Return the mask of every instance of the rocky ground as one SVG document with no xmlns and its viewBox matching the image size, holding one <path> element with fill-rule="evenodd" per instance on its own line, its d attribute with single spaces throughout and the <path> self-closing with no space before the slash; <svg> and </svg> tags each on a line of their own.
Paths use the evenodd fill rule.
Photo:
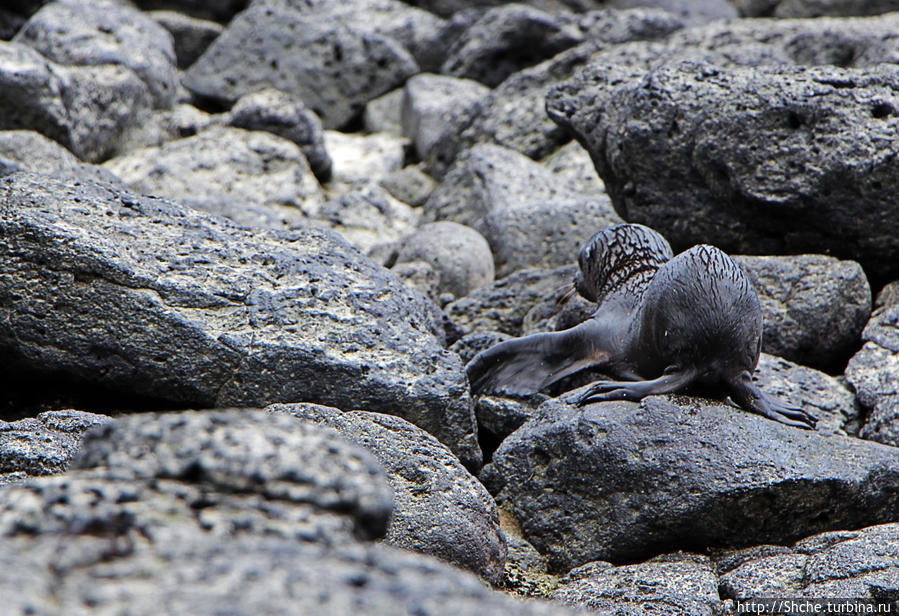
<svg viewBox="0 0 899 616">
<path fill-rule="evenodd" d="M 119 614 L 726 614 L 751 597 L 844 597 L 899 600 L 899 0 L 409 0 L 13 0 L 0 7 L 0 571 L 1 612 L 38 615 Z M 764 313 L 764 351 L 755 377 L 761 388 L 820 417 L 815 432 L 784 426 L 710 397 L 680 394 L 576 407 L 570 392 L 591 377 L 527 399 L 471 396 L 463 366 L 477 351 L 509 337 L 573 326 L 596 308 L 584 298 L 558 303 L 573 276 L 578 248 L 595 232 L 625 220 L 655 227 L 679 251 L 706 242 L 732 253 L 756 285 Z"/>
</svg>

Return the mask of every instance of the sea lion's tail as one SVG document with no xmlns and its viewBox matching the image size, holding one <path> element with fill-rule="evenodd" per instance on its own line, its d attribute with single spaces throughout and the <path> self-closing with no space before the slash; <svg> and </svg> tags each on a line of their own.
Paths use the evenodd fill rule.
<svg viewBox="0 0 899 616">
<path fill-rule="evenodd" d="M 608 345 L 602 344 L 606 337 L 604 329 L 598 321 L 591 319 L 573 328 L 558 332 L 541 333 L 505 341 L 481 352 L 465 367 L 473 394 L 503 394 L 515 396 L 531 395 L 559 380 L 583 369 L 602 364 L 609 359 Z"/>
</svg>

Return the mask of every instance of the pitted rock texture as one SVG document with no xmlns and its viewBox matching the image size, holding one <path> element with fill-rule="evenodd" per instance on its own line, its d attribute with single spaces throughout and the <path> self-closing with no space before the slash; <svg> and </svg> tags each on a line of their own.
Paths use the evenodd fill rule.
<svg viewBox="0 0 899 616">
<path fill-rule="evenodd" d="M 569 606 L 589 609 L 591 614 L 627 614 L 631 616 L 648 616 L 662 613 L 673 616 L 716 616 L 722 613 L 724 606 L 718 594 L 718 581 L 713 564 L 708 557 L 696 554 L 679 553 L 664 555 L 643 563 L 616 567 L 606 562 L 591 563 L 570 572 L 552 595 L 553 599 Z"/>
<path fill-rule="evenodd" d="M 850 531 L 833 531 L 805 538 L 788 547 L 784 546 L 764 545 L 719 555 L 715 558 L 720 580 L 722 598 L 743 599 L 762 596 L 779 598 L 796 597 L 850 597 L 862 599 L 894 601 L 899 587 L 899 525 L 891 523 Z"/>
<path fill-rule="evenodd" d="M 116 152 L 130 132 L 137 130 L 139 124 L 148 118 L 152 104 L 151 93 L 134 72 L 120 65 L 78 66 L 63 66 L 52 62 L 28 46 L 0 41 L 0 130 L 23 129 L 36 131 L 60 143 L 81 159 L 90 162 L 100 162 Z"/>
<path fill-rule="evenodd" d="M 0 350 L 36 370 L 58 370 L 85 381 L 183 403 L 207 406 L 250 405 L 309 400 L 340 407 L 400 412 L 447 444 L 470 468 L 478 467 L 479 453 L 465 375 L 458 357 L 441 347 L 442 321 L 435 306 L 330 232 L 311 229 L 276 235 L 256 233 L 163 200 L 139 196 L 117 187 L 87 182 L 62 182 L 23 173 L 1 180 L 0 203 Z"/>
<path fill-rule="evenodd" d="M 144 13 L 115 0 L 54 0 L 35 13 L 17 34 L 13 41 L 32 47 L 50 60 L 63 65 L 93 65 L 116 64 L 126 67 L 139 76 L 152 95 L 155 108 L 171 108 L 177 95 L 178 78 L 173 41 L 169 32 Z"/>
<path fill-rule="evenodd" d="M 143 614 L 173 613 L 250 615 L 294 611 L 343 615 L 358 614 L 360 605 L 376 616 L 405 613 L 454 614 L 567 614 L 564 608 L 535 602 L 521 603 L 487 589 L 479 579 L 423 556 L 359 540 L 383 535 L 392 506 L 391 491 L 375 458 L 330 430 L 289 417 L 244 409 L 206 413 L 151 414 L 124 418 L 89 433 L 76 471 L 0 488 L 0 564 L 10 569 L 0 580 L 0 590 L 11 613 L 37 613 L 52 616 L 89 612 Z"/>
<path fill-rule="evenodd" d="M 692 551 L 711 546 L 736 546 L 767 542 L 785 542 L 829 529 L 854 528 L 895 519 L 899 512 L 899 459 L 896 448 L 849 437 L 823 435 L 790 427 L 719 403 L 681 396 L 651 396 L 639 403 L 609 402 L 578 408 L 564 402 L 572 396 L 549 400 L 538 410 L 541 418 L 528 422 L 502 443 L 481 475 L 501 505 L 519 520 L 525 537 L 547 557 L 554 570 L 564 570 L 596 559 L 629 563 L 664 551 L 673 544 Z"/>
<path fill-rule="evenodd" d="M 763 351 L 809 366 L 832 370 L 841 368 L 849 355 L 857 349 L 862 331 L 871 313 L 871 290 L 864 272 L 858 262 L 844 261 L 823 255 L 802 255 L 779 257 L 756 257 L 738 256 L 734 259 L 748 274 L 759 296 L 763 315 Z"/>
<path fill-rule="evenodd" d="M 604 104 L 596 105 L 597 91 L 608 86 L 608 77 L 590 70 L 549 96 L 548 107 L 554 119 L 573 130 L 589 150 L 618 213 L 628 221 L 646 223 L 664 234 L 676 249 L 708 241 L 730 252 L 765 254 L 827 250 L 840 257 L 858 260 L 874 278 L 899 274 L 894 256 L 899 254 L 891 197 L 896 191 L 898 141 L 893 137 L 899 118 L 899 68 L 883 65 L 867 70 L 779 67 L 722 69 L 708 64 L 687 62 L 664 67 L 603 94 Z M 858 139 L 842 139 L 847 132 L 858 135 Z"/>
<path fill-rule="evenodd" d="M 30 475 L 42 475 L 60 472 L 67 468 L 70 460 L 78 450 L 83 432 L 93 426 L 112 421 L 108 416 L 74 410 L 45 411 L 33 418 L 27 418 L 12 422 L 0 421 L 0 474 L 19 473 L 21 480 Z"/>
<path fill-rule="evenodd" d="M 229 125 L 255 131 L 267 131 L 289 140 L 301 148 L 312 170 L 320 181 L 330 180 L 332 163 L 324 143 L 324 134 L 320 119 L 310 110 L 298 100 L 276 89 L 268 88 L 241 97 L 232 108 L 226 120 Z"/>
<path fill-rule="evenodd" d="M 270 133 L 218 126 L 213 126 L 193 136 L 167 142 L 160 146 L 137 149 L 107 161 L 104 166 L 133 190 L 141 193 L 170 198 L 205 211 L 229 217 L 242 224 L 254 224 L 257 209 L 264 211 L 265 219 L 261 225 L 276 228 L 301 224 L 307 217 L 316 216 L 325 198 L 322 189 L 312 172 L 302 151 L 296 144 Z"/>
<path fill-rule="evenodd" d="M 327 128 L 341 127 L 360 115 L 366 102 L 400 85 L 419 70 L 416 62 L 405 48 L 392 38 L 335 20 L 323 20 L 293 8 L 278 0 L 256 3 L 233 19 L 223 33 L 188 70 L 184 77 L 184 85 L 197 95 L 231 103 L 243 95 L 270 85 L 297 97 L 320 117 Z"/>
<path fill-rule="evenodd" d="M 332 408 L 306 404 L 272 405 L 266 409 L 275 413 L 290 413 L 303 420 L 330 427 L 369 452 L 383 465 L 394 496 L 394 508 L 385 539 L 388 544 L 433 556 L 473 571 L 494 584 L 501 583 L 506 556 L 506 546 L 499 527 L 499 516 L 495 503 L 484 487 L 463 467 L 449 450 L 429 434 L 398 417 L 363 411 L 349 411 L 344 413 Z"/>
<path fill-rule="evenodd" d="M 798 17 L 843 16 L 862 15 L 875 15 L 899 10 L 899 2 L 895 0 L 733 0 L 734 4 L 742 15 L 753 17 L 766 17 L 770 16 L 783 18 Z"/>
<path fill-rule="evenodd" d="M 846 377 L 858 393 L 859 402 L 869 412 L 860 436 L 899 447 L 899 304 L 898 297 L 888 290 L 881 294 L 880 299 L 885 303 L 875 310 L 862 335 L 865 344 L 851 359 L 846 369 Z"/>
</svg>

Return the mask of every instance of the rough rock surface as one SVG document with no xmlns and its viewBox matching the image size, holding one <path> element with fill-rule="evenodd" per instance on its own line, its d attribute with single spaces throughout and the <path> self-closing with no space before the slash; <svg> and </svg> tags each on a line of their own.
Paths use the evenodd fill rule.
<svg viewBox="0 0 899 616">
<path fill-rule="evenodd" d="M 26 129 L 36 131 L 60 143 L 81 159 L 90 162 L 100 162 L 115 152 L 129 131 L 135 130 L 138 124 L 149 115 L 152 99 L 145 85 L 130 69 L 117 65 L 68 67 L 52 63 L 36 51 L 22 44 L 0 42 L 0 129 Z"/>
<path fill-rule="evenodd" d="M 858 346 L 861 332 L 870 316 L 871 306 L 871 291 L 864 272 L 858 262 L 844 261 L 823 255 L 802 255 L 781 257 L 754 257 L 738 256 L 734 259 L 748 274 L 759 296 L 763 315 L 763 350 L 808 366 L 830 369 L 842 367 L 846 359 Z"/>
<path fill-rule="evenodd" d="M 58 143 L 32 130 L 0 130 L 0 175 L 7 175 L 20 171 L 29 171 L 57 177 L 84 178 L 92 178 L 100 181 L 113 182 L 120 181 L 115 174 L 102 167 L 84 163 Z"/>
<path fill-rule="evenodd" d="M 624 614 L 638 616 L 664 613 L 673 616 L 716 616 L 722 613 L 724 607 L 718 592 L 718 581 L 713 564 L 707 556 L 692 554 L 667 554 L 643 563 L 616 567 L 606 562 L 591 563 L 570 572 L 552 595 L 553 599 L 570 606 L 586 608 L 596 614 Z"/>
<path fill-rule="evenodd" d="M 227 117 L 226 123 L 231 126 L 257 131 L 267 131 L 291 141 L 301 148 L 312 170 L 320 181 L 327 181 L 331 176 L 332 161 L 325 147 L 323 130 L 320 119 L 299 101 L 287 94 L 275 89 L 269 88 L 243 96 L 235 103 Z"/>
<path fill-rule="evenodd" d="M 357 184 L 376 183 L 391 173 L 401 169 L 405 161 L 405 152 L 408 142 L 405 138 L 383 133 L 367 134 L 344 133 L 330 130 L 324 132 L 324 142 L 326 150 L 332 160 L 332 171 L 331 180 L 332 184 Z"/>
<path fill-rule="evenodd" d="M 887 302 L 875 311 L 862 334 L 864 345 L 851 359 L 846 370 L 846 377 L 857 392 L 859 401 L 868 412 L 865 424 L 860 432 L 860 436 L 899 447 L 899 301 L 891 292 L 880 295 Z"/>
<path fill-rule="evenodd" d="M 218 214 L 231 215 L 237 222 L 246 224 L 249 220 L 240 213 L 220 209 L 223 201 L 234 200 L 240 209 L 249 204 L 257 204 L 271 211 L 272 227 L 302 223 L 304 216 L 315 216 L 324 200 L 324 194 L 299 147 L 283 138 L 264 132 L 214 126 L 194 136 L 165 143 L 161 146 L 138 149 L 106 161 L 104 167 L 119 177 L 132 189 L 141 193 L 166 197 Z"/>
<path fill-rule="evenodd" d="M 396 263 L 422 261 L 432 266 L 439 275 L 438 289 L 440 293 L 449 293 L 455 298 L 465 297 L 475 290 L 493 282 L 494 278 L 494 269 L 493 256 L 487 242 L 481 234 L 469 227 L 453 222 L 444 221 L 424 225 L 398 242 Z"/>
<path fill-rule="evenodd" d="M 317 215 L 322 219 L 314 224 L 326 226 L 338 232 L 354 246 L 367 254 L 377 261 L 384 262 L 376 256 L 386 251 L 404 236 L 413 231 L 419 219 L 419 212 L 391 196 L 386 190 L 375 184 L 367 184 L 332 199 L 324 204 Z"/>
<path fill-rule="evenodd" d="M 184 85 L 199 96 L 230 102 L 247 93 L 270 86 L 296 96 L 319 116 L 328 129 L 343 126 L 361 113 L 366 102 L 400 85 L 419 70 L 416 62 L 405 48 L 394 39 L 334 20 L 324 20 L 304 14 L 277 0 L 257 2 L 232 20 L 224 32 L 184 75 Z"/>
<path fill-rule="evenodd" d="M 496 585 L 502 580 L 506 548 L 499 527 L 499 516 L 495 503 L 484 487 L 463 467 L 449 450 L 429 434 L 398 417 L 363 411 L 350 411 L 343 413 L 333 408 L 304 404 L 269 406 L 267 411 L 290 413 L 300 418 L 333 428 L 342 435 L 368 451 L 383 465 L 394 496 L 394 508 L 385 539 L 391 545 L 438 557 L 448 562 L 474 571 Z"/>
<path fill-rule="evenodd" d="M 20 480 L 30 475 L 42 475 L 60 472 L 67 468 L 70 460 L 78 450 L 83 432 L 93 426 L 112 421 L 107 416 L 73 410 L 46 411 L 33 418 L 27 418 L 12 422 L 0 421 L 0 475 L 10 473 L 20 473 Z"/>
<path fill-rule="evenodd" d="M 18 174 L 1 180 L 0 203 L 0 350 L 37 370 L 59 370 L 88 382 L 186 403 L 205 405 L 257 405 L 308 400 L 340 407 L 400 413 L 450 446 L 469 467 L 478 467 L 479 454 L 466 382 L 458 357 L 440 347 L 441 321 L 435 306 L 357 252 L 332 233 L 310 229 L 276 235 L 256 233 L 162 200 L 140 196 L 109 185 L 52 181 L 44 177 Z"/>
<path fill-rule="evenodd" d="M 191 65 L 221 33 L 224 29 L 222 25 L 212 21 L 197 18 L 174 11 L 161 10 L 152 12 L 148 14 L 151 18 L 167 30 L 172 36 L 176 64 L 179 69 L 185 69 Z"/>
<path fill-rule="evenodd" d="M 722 598 L 743 599 L 762 596 L 779 598 L 796 597 L 849 597 L 862 599 L 894 601 L 899 587 L 899 525 L 894 523 L 868 527 L 859 530 L 826 532 L 803 539 L 790 546 L 758 546 L 721 555 L 715 558 L 720 578 Z"/>
<path fill-rule="evenodd" d="M 707 241 L 731 252 L 762 254 L 827 250 L 840 257 L 858 260 L 875 278 L 899 274 L 899 246 L 891 196 L 896 193 L 898 143 L 892 136 L 899 121 L 899 68 L 884 65 L 871 69 L 771 67 L 721 69 L 705 63 L 681 63 L 655 70 L 642 79 L 627 81 L 603 96 L 607 102 L 597 105 L 597 91 L 609 87 L 608 76 L 590 70 L 549 96 L 548 109 L 555 120 L 572 129 L 591 153 L 617 211 L 628 221 L 646 223 L 663 233 L 676 249 Z M 848 132 L 859 135 L 859 139 L 841 139 Z"/>
<path fill-rule="evenodd" d="M 895 0 L 733 0 L 734 4 L 741 14 L 752 17 L 764 17 L 771 16 L 783 18 L 798 17 L 843 16 L 864 15 L 875 15 L 899 10 L 899 2 Z"/>
<path fill-rule="evenodd" d="M 79 469 L 60 476 L 39 478 L 0 490 L 0 561 L 7 572 L 0 580 L 0 590 L 11 613 L 74 614 L 90 605 L 90 612 L 144 614 L 172 613 L 249 615 L 297 610 L 305 613 L 358 614 L 360 604 L 371 614 L 427 613 L 440 615 L 511 614 L 566 614 L 565 608 L 534 602 L 522 603 L 491 591 L 474 577 L 423 556 L 359 540 L 383 535 L 391 509 L 391 491 L 379 466 L 370 455 L 330 430 L 281 415 L 240 410 L 129 417 L 90 433 L 77 465 Z"/>
<path fill-rule="evenodd" d="M 144 13 L 115 0 L 54 0 L 34 14 L 14 38 L 15 42 L 30 46 L 52 61 L 64 65 L 95 65 L 116 64 L 128 68 L 140 77 L 152 95 L 155 108 L 169 108 L 175 102 L 178 80 L 173 42 L 170 33 Z"/>
<path fill-rule="evenodd" d="M 859 527 L 893 519 L 899 514 L 899 459 L 894 448 L 845 436 L 826 436 L 786 426 L 720 403 L 682 396 L 650 396 L 640 403 L 610 402 L 590 405 L 581 409 L 565 403 L 570 397 L 549 400 L 539 409 L 541 417 L 525 424 L 502 443 L 482 475 L 501 506 L 517 517 L 526 538 L 547 556 L 553 569 L 562 570 L 593 560 L 632 561 L 664 551 L 671 544 L 694 550 L 710 546 L 736 546 L 762 542 L 782 542 L 830 529 Z"/>
</svg>

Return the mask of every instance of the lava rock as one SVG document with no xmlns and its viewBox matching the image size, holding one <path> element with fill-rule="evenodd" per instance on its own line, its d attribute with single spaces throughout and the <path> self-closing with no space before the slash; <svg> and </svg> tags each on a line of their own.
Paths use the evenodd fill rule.
<svg viewBox="0 0 899 616">
<path fill-rule="evenodd" d="M 115 174 L 102 167 L 84 163 L 58 143 L 36 132 L 29 130 L 0 130 L 0 175 L 8 175 L 17 171 L 31 171 L 56 177 L 89 178 L 112 183 L 121 181 Z"/>
<path fill-rule="evenodd" d="M 763 315 L 763 349 L 767 352 L 809 366 L 832 370 L 845 364 L 846 358 L 858 348 L 861 332 L 871 314 L 871 290 L 864 272 L 857 262 L 843 261 L 824 255 L 801 255 L 781 257 L 758 257 L 736 256 L 735 260 L 749 276 L 759 296 Z"/>
<path fill-rule="evenodd" d="M 196 18 L 226 23 L 236 14 L 247 6 L 249 0 L 134 0 L 134 4 L 143 10 L 164 10 L 175 11 L 189 15 Z"/>
<path fill-rule="evenodd" d="M 607 77 L 589 72 L 550 96 L 547 107 L 555 120 L 575 131 L 590 152 L 618 213 L 628 221 L 646 223 L 664 234 L 676 249 L 707 241 L 729 251 L 767 254 L 824 251 L 859 262 L 876 278 L 898 273 L 893 255 L 899 253 L 888 213 L 897 178 L 895 157 L 899 143 L 892 136 L 899 119 L 899 69 L 883 65 L 874 69 L 769 67 L 720 69 L 705 63 L 682 63 L 655 70 L 641 80 L 627 81 L 606 96 L 606 104 L 597 104 L 595 96 Z"/>
<path fill-rule="evenodd" d="M 858 527 L 894 519 L 899 511 L 899 459 L 894 448 L 849 437 L 821 435 L 793 428 L 744 411 L 697 398 L 652 396 L 639 403 L 609 402 L 578 408 L 565 402 L 577 394 L 547 401 L 538 411 L 542 416 L 525 424 L 502 443 L 482 476 L 502 507 L 519 519 L 526 538 L 548 557 L 553 569 L 564 570 L 597 559 L 617 562 L 638 560 L 676 545 L 684 549 L 790 541 L 823 530 Z"/>
<path fill-rule="evenodd" d="M 143 197 L 115 187 L 86 181 L 65 183 L 40 176 L 18 174 L 0 180 L 0 349 L 33 370 L 57 370 L 89 383 L 200 406 L 253 405 L 309 400 L 342 408 L 359 408 L 400 413 L 445 442 L 469 468 L 478 468 L 479 455 L 466 380 L 457 356 L 442 348 L 443 324 L 438 309 L 332 233 L 312 228 L 278 234 L 255 232 L 160 199 Z"/>
<path fill-rule="evenodd" d="M 215 208 L 212 213 L 231 216 L 241 223 L 251 222 L 239 212 L 250 202 L 272 211 L 271 219 L 277 227 L 302 223 L 305 217 L 316 215 L 324 199 L 324 194 L 299 147 L 287 140 L 266 132 L 214 126 L 197 135 L 169 142 L 157 147 L 139 149 L 107 161 L 103 166 L 119 177 L 133 190 L 178 200 L 199 209 Z M 221 206 L 236 205 L 237 213 Z"/>
<path fill-rule="evenodd" d="M 168 31 L 142 12 L 114 0 L 55 0 L 42 8 L 32 16 L 14 38 L 14 42 L 30 46 L 52 61 L 64 65 L 96 65 L 117 64 L 126 67 L 138 75 L 151 93 L 155 108 L 169 108 L 174 104 L 178 85 L 178 77 L 172 37 Z"/>
<path fill-rule="evenodd" d="M 446 308 L 448 315 L 465 334 L 476 332 L 491 331 L 499 332 L 514 336 L 521 336 L 524 317 L 534 305 L 544 300 L 555 301 L 561 296 L 560 290 L 570 285 L 575 268 L 568 266 L 550 270 L 534 269 L 522 270 L 514 273 L 451 303 Z"/>
<path fill-rule="evenodd" d="M 392 172 L 400 170 L 404 165 L 406 148 L 408 141 L 404 138 L 382 133 L 366 134 L 345 133 L 327 130 L 324 135 L 326 149 L 333 162 L 331 182 L 335 184 L 363 184 L 371 182 L 376 183 Z"/>
<path fill-rule="evenodd" d="M 708 557 L 695 554 L 668 554 L 646 562 L 616 567 L 602 562 L 589 564 L 570 572 L 552 595 L 553 599 L 569 606 L 589 609 L 591 613 L 606 614 L 626 614 L 636 616 L 664 613 L 673 616 L 716 616 L 722 613 L 724 606 L 718 594 L 718 580 L 712 563 Z"/>
<path fill-rule="evenodd" d="M 694 25 L 719 20 L 733 19 L 739 16 L 731 0 L 610 0 L 604 4 L 610 8 L 618 9 L 649 8 L 665 10 L 683 20 L 685 24 Z"/>
<path fill-rule="evenodd" d="M 848 597 L 871 600 L 892 600 L 899 587 L 899 553 L 897 549 L 899 537 L 899 524 L 891 523 L 854 530 L 827 532 L 802 539 L 791 546 L 761 546 L 719 555 L 716 559 L 720 578 L 722 596 L 734 599 L 749 599 L 754 597 L 793 598 Z"/>
<path fill-rule="evenodd" d="M 493 256 L 487 242 L 481 234 L 467 226 L 452 222 L 437 222 L 424 225 L 398 243 L 396 262 L 422 261 L 431 265 L 439 275 L 439 284 L 438 289 L 440 293 L 449 293 L 455 298 L 467 296 L 473 291 L 493 282 L 494 278 Z"/>
<path fill-rule="evenodd" d="M 899 301 L 890 292 L 880 296 L 887 303 L 875 310 L 862 335 L 865 344 L 851 359 L 846 369 L 846 377 L 857 392 L 860 403 L 869 413 L 860 436 L 899 447 Z"/>
<path fill-rule="evenodd" d="M 276 0 L 257 2 L 232 20 L 224 32 L 185 73 L 183 83 L 196 95 L 230 103 L 241 96 L 269 85 L 297 97 L 320 117 L 327 128 L 339 128 L 361 114 L 366 102 L 400 85 L 409 77 L 418 72 L 418 66 L 407 50 L 394 39 L 334 19 L 301 12 Z"/>
<path fill-rule="evenodd" d="M 540 162 L 556 175 L 560 183 L 565 186 L 568 190 L 598 198 L 605 193 L 605 186 L 596 171 L 588 152 L 576 141 L 571 141 Z"/>
<path fill-rule="evenodd" d="M 111 421 L 107 416 L 72 410 L 45 411 L 36 417 L 23 419 L 13 422 L 0 421 L 0 474 L 19 473 L 18 479 L 22 480 L 29 476 L 57 473 L 65 470 L 80 446 L 82 433 L 90 427 Z"/>
<path fill-rule="evenodd" d="M 462 78 L 472 79 L 492 88 L 498 85 L 510 75 L 531 65 L 536 64 L 584 41 L 584 34 L 573 20 L 553 15 L 526 5 L 512 3 L 489 10 L 473 24 L 456 40 L 441 68 L 440 73 Z"/>
<path fill-rule="evenodd" d="M 399 170 L 388 173 L 380 181 L 381 186 L 397 199 L 413 207 L 421 207 L 427 200 L 436 188 L 437 184 L 431 177 L 424 172 L 420 164 L 406 166 Z"/>
<path fill-rule="evenodd" d="M 387 191 L 375 184 L 367 184 L 334 198 L 324 204 L 318 214 L 322 222 L 314 221 L 336 231 L 357 248 L 377 260 L 377 255 L 385 251 L 404 236 L 413 231 L 419 220 L 419 214 L 409 206 L 392 197 Z"/>
<path fill-rule="evenodd" d="M 383 465 L 394 496 L 394 509 L 385 539 L 388 544 L 433 556 L 474 571 L 495 585 L 502 579 L 506 547 L 500 532 L 498 511 L 492 498 L 483 486 L 464 468 L 450 451 L 429 434 L 398 417 L 363 411 L 351 411 L 344 413 L 332 408 L 305 404 L 269 406 L 269 412 L 290 413 L 301 419 L 330 427 L 369 452 Z"/>
<path fill-rule="evenodd" d="M 409 79 L 403 90 L 401 118 L 402 134 L 411 139 L 417 153 L 422 159 L 426 159 L 435 142 L 440 138 L 447 125 L 447 118 L 453 114 L 463 114 L 476 107 L 478 103 L 490 93 L 489 89 L 473 80 L 426 73 L 421 73 Z"/>
<path fill-rule="evenodd" d="M 297 99 L 276 89 L 268 88 L 241 97 L 235 104 L 227 116 L 226 125 L 257 131 L 267 131 L 291 141 L 300 147 L 316 177 L 323 183 L 331 178 L 332 162 L 324 143 L 324 134 L 320 119 Z"/>
<path fill-rule="evenodd" d="M 366 105 L 362 120 L 365 132 L 370 133 L 384 133 L 398 137 L 404 136 L 401 124 L 401 112 L 404 93 L 403 88 L 397 88 L 369 101 Z"/>
<path fill-rule="evenodd" d="M 131 70 L 119 65 L 68 67 L 52 63 L 30 47 L 16 43 L 0 42 L 0 130 L 23 129 L 36 131 L 60 143 L 81 159 L 90 162 L 99 162 L 113 154 L 130 131 L 136 130 L 142 120 L 148 117 L 152 103 L 150 94 L 143 82 Z"/>
<path fill-rule="evenodd" d="M 215 39 L 223 32 L 224 28 L 221 24 L 211 21 L 197 18 L 178 12 L 161 10 L 148 13 L 150 17 L 169 32 L 172 38 L 176 64 L 179 69 L 185 69 L 195 62 Z"/>
<path fill-rule="evenodd" d="M 733 0 L 734 4 L 742 15 L 753 17 L 779 17 L 783 18 L 796 17 L 875 15 L 899 10 L 899 2 L 895 0 Z"/>
</svg>

